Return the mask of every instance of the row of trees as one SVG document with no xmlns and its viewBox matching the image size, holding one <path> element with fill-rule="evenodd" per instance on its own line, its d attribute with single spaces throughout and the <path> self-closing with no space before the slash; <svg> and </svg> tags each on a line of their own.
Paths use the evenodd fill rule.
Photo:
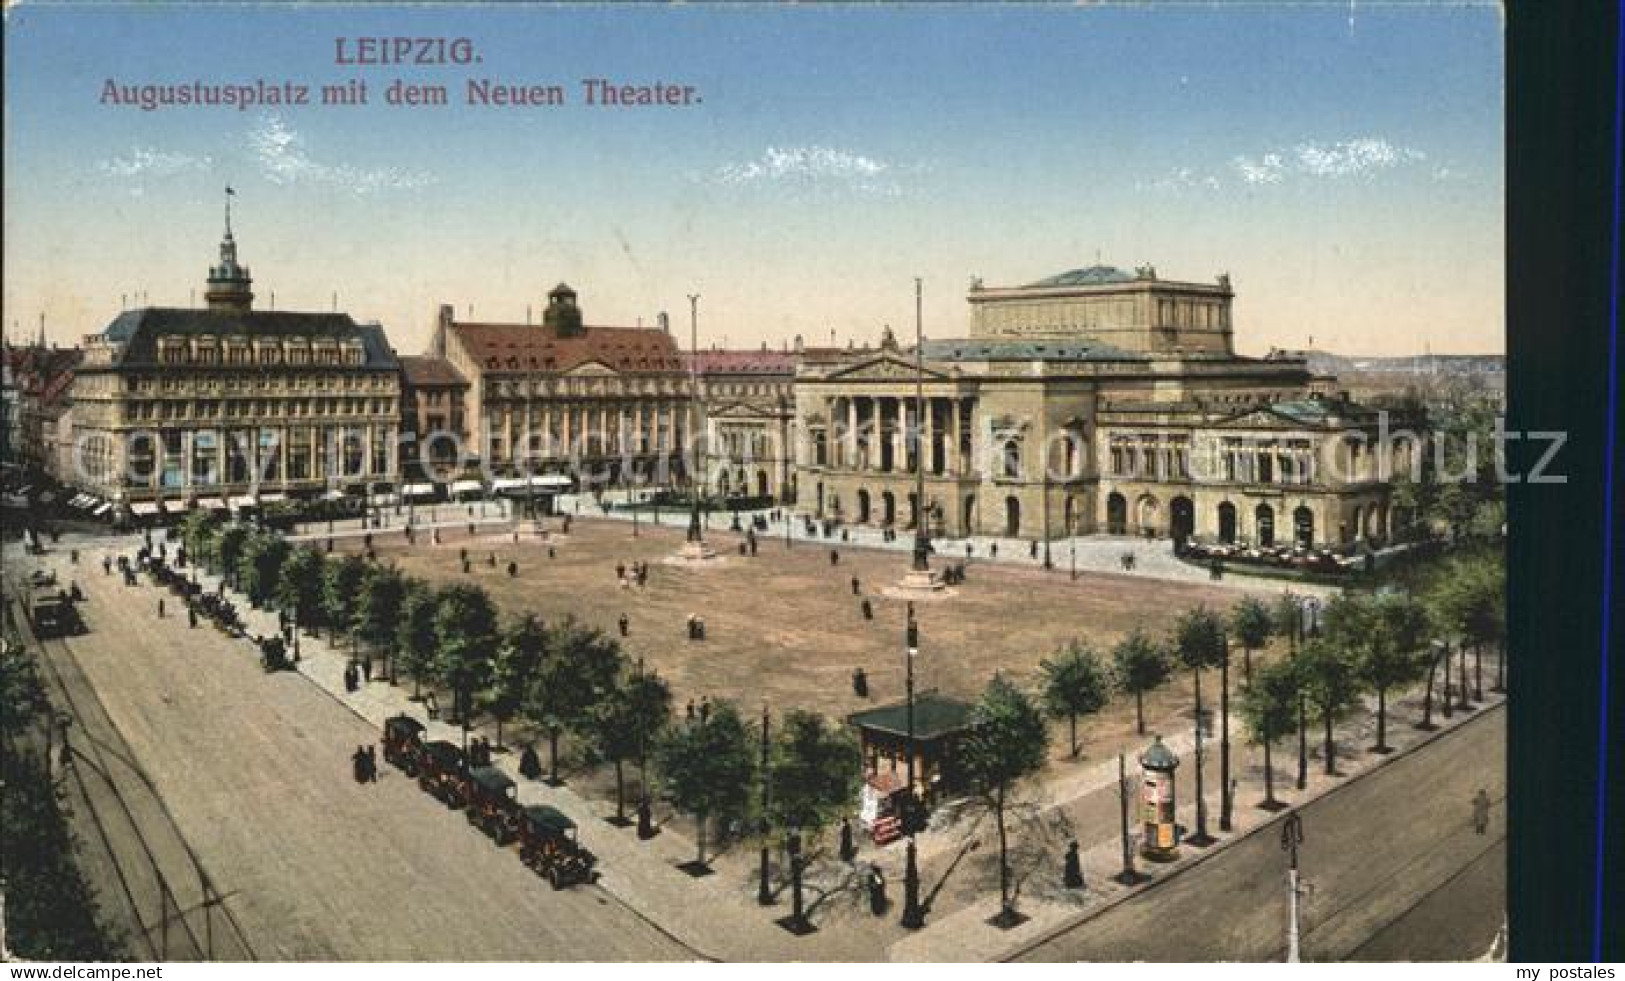
<svg viewBox="0 0 1625 981">
<path fill-rule="evenodd" d="M 629 660 L 616 639 L 570 618 L 549 624 L 528 613 L 503 621 L 485 590 L 465 583 L 439 588 L 358 556 L 329 557 L 311 548 L 293 548 L 276 533 L 218 521 L 195 511 L 181 529 L 190 554 L 218 570 L 256 605 L 274 605 L 300 628 L 346 641 L 355 659 L 381 660 L 390 683 L 409 675 L 418 700 L 425 686 L 443 688 L 453 695 L 450 720 L 467 728 L 482 713 L 494 722 L 499 747 L 504 726 L 520 720 L 548 738 L 549 782 L 559 783 L 560 740 L 568 734 L 579 741 L 589 762 L 610 763 L 615 773 L 617 819 L 626 820 L 626 766 L 636 763 L 645 794 L 657 782 L 676 808 L 696 820 L 698 863 L 707 861 L 706 828 L 720 822 L 817 832 L 852 804 L 862 768 L 852 734 L 813 713 L 791 712 L 781 720 L 765 770 L 759 760 L 760 727 L 745 722 L 734 705 L 721 701 L 700 717 L 674 724 L 670 687 L 657 673 Z"/>
</svg>

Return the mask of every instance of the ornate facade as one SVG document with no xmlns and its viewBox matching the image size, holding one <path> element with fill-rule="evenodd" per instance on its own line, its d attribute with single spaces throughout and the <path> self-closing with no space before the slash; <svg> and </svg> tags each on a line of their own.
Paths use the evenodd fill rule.
<svg viewBox="0 0 1625 981">
<path fill-rule="evenodd" d="M 683 476 L 683 450 L 693 426 L 690 416 L 692 380 L 668 330 L 584 325 L 576 293 L 563 283 L 551 291 L 541 325 L 458 322 L 449 306 L 441 306 L 430 356 L 444 359 L 468 384 L 465 406 L 472 443 L 464 452 L 465 463 L 478 465 L 497 479 L 534 473 L 565 475 L 585 486 L 620 486 L 627 483 L 666 484 Z"/>
<path fill-rule="evenodd" d="M 1388 539 L 1394 526 L 1389 481 L 1394 468 L 1409 467 L 1420 448 L 1414 439 L 1380 447 L 1383 419 L 1329 391 L 1299 357 L 1247 358 L 1233 353 L 1228 276 L 1211 285 L 1160 281 L 1148 266 L 1132 274 L 1095 266 L 1022 287 L 970 290 L 971 337 L 924 344 L 924 413 L 915 414 L 914 355 L 889 338 L 867 359 L 802 363 L 796 381 L 801 506 L 819 515 L 858 523 L 912 527 L 917 515 L 912 482 L 917 450 L 924 453 L 926 508 L 933 535 L 990 535 L 1040 539 L 1101 532 L 1245 542 L 1331 546 Z"/>
<path fill-rule="evenodd" d="M 725 497 L 736 495 L 793 501 L 795 496 L 794 449 L 791 431 L 796 356 L 788 351 L 776 352 L 766 350 L 709 350 L 683 358 L 697 373 L 706 423 L 707 486 L 712 493 Z"/>
<path fill-rule="evenodd" d="M 209 270 L 205 309 L 146 308 L 124 312 L 101 333 L 87 337 L 84 359 L 73 381 L 72 467 L 60 477 L 110 500 L 125 515 L 143 515 L 194 504 L 207 507 L 250 504 L 329 492 L 359 491 L 396 480 L 401 370 L 380 325 L 357 323 L 346 314 L 254 311 L 249 270 L 239 264 L 228 215 L 219 264 Z"/>
</svg>

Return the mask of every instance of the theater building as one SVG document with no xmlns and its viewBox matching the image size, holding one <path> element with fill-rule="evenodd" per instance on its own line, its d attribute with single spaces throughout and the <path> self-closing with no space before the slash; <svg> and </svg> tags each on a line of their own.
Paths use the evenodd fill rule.
<svg viewBox="0 0 1625 981">
<path fill-rule="evenodd" d="M 209 271 L 204 309 L 146 308 L 123 312 L 99 334 L 90 335 L 72 385 L 73 483 L 111 502 L 120 516 L 142 516 L 188 506 L 239 507 L 324 494 L 362 493 L 396 479 L 401 368 L 378 323 L 358 323 L 346 314 L 255 310 L 250 269 L 239 264 L 228 211 L 218 264 Z"/>
<path fill-rule="evenodd" d="M 937 536 L 987 535 L 1039 539 L 1102 533 L 1261 544 L 1297 543 L 1322 547 L 1385 542 L 1395 529 L 1390 476 L 1421 451 L 1413 440 L 1382 448 L 1379 415 L 1349 401 L 1294 356 L 1246 357 L 1234 353 L 1231 284 L 1227 275 L 1208 283 L 1162 280 L 1150 266 L 1130 272 L 1096 265 L 1019 287 L 991 288 L 972 282 L 968 337 L 924 342 L 924 413 L 915 416 L 915 354 L 888 334 L 871 356 L 846 362 L 803 360 L 795 377 L 800 505 L 816 515 L 863 524 L 912 528 L 917 516 L 913 477 L 917 449 L 923 449 L 928 527 Z"/>
</svg>

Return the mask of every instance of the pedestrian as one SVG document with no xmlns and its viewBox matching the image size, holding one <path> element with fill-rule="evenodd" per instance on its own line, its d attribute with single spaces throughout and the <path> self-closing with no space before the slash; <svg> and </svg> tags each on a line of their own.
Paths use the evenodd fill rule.
<svg viewBox="0 0 1625 981">
<path fill-rule="evenodd" d="M 467 574 L 471 572 L 471 566 L 469 560 L 464 559 L 461 566 L 463 574 Z"/>
<path fill-rule="evenodd" d="M 196 609 L 188 606 L 188 620 L 189 628 L 195 629 L 198 623 Z"/>
<path fill-rule="evenodd" d="M 77 548 L 70 551 L 70 563 L 75 565 L 78 563 L 79 555 Z"/>
<path fill-rule="evenodd" d="M 535 780 L 540 777 L 542 770 L 540 759 L 533 745 L 527 745 L 522 752 L 519 766 L 519 770 L 522 776 L 530 780 Z"/>
<path fill-rule="evenodd" d="M 507 573 L 510 578 L 513 578 L 517 576 L 518 570 L 517 563 L 514 561 L 510 561 L 507 566 Z"/>
<path fill-rule="evenodd" d="M 1031 560 L 1036 560 L 1038 556 L 1038 544 L 1036 539 L 1030 542 L 1029 556 Z"/>
<path fill-rule="evenodd" d="M 158 618 L 164 618 L 165 614 L 165 603 L 164 599 L 160 598 L 157 605 Z"/>
<path fill-rule="evenodd" d="M 1487 834 L 1490 815 L 1491 802 L 1487 792 L 1484 788 L 1480 788 L 1472 800 L 1472 818 L 1475 834 L 1482 836 Z"/>
<path fill-rule="evenodd" d="M 833 548 L 830 553 L 830 562 L 831 566 L 837 566 L 839 562 L 839 552 Z"/>
<path fill-rule="evenodd" d="M 629 635 L 629 618 L 624 612 L 618 617 L 618 625 L 620 636 L 624 638 Z"/>
<path fill-rule="evenodd" d="M 990 556 L 993 560 L 997 560 L 998 550 L 998 545 L 996 541 L 990 544 Z"/>
<path fill-rule="evenodd" d="M 547 554 L 549 559 L 554 559 L 556 556 L 555 546 L 549 545 Z"/>
<path fill-rule="evenodd" d="M 865 620 L 873 620 L 874 615 L 871 601 L 868 597 L 864 597 L 860 603 L 861 612 Z"/>
<path fill-rule="evenodd" d="M 857 854 L 857 850 L 854 840 L 852 826 L 849 818 L 843 817 L 840 834 L 840 857 L 842 861 L 851 862 Z"/>
<path fill-rule="evenodd" d="M 692 722 L 695 720 L 696 714 L 696 709 L 694 701 L 692 699 L 688 701 L 686 708 L 686 717 L 687 721 Z"/>
<path fill-rule="evenodd" d="M 853 595 L 861 595 L 861 584 L 858 576 L 854 575 L 851 579 L 851 587 Z"/>
<path fill-rule="evenodd" d="M 626 570 L 624 563 L 618 563 L 615 569 L 617 582 L 618 581 L 624 582 Z"/>
<path fill-rule="evenodd" d="M 653 826 L 652 817 L 652 811 L 649 799 L 645 795 L 640 801 L 637 808 L 638 836 L 640 840 L 647 840 L 653 837 L 657 832 Z"/>
<path fill-rule="evenodd" d="M 367 747 L 367 768 L 370 782 L 377 782 L 378 776 L 378 771 L 376 750 L 376 746 L 369 744 Z"/>
<path fill-rule="evenodd" d="M 886 894 L 886 886 L 885 879 L 878 865 L 871 865 L 867 882 L 871 911 L 874 916 L 884 916 L 889 906 Z"/>
<path fill-rule="evenodd" d="M 702 725 L 707 722 L 710 712 L 710 704 L 707 696 L 702 696 L 699 708 L 699 719 Z"/>
<path fill-rule="evenodd" d="M 369 684 L 371 680 L 372 668 L 372 661 L 369 656 L 361 661 L 361 668 L 363 680 Z"/>
<path fill-rule="evenodd" d="M 854 694 L 858 697 L 868 697 L 868 683 L 865 670 L 861 667 L 854 669 L 852 676 L 852 686 Z"/>
<path fill-rule="evenodd" d="M 1081 868 L 1078 843 L 1075 839 L 1069 843 L 1066 853 L 1064 863 L 1063 884 L 1066 889 L 1082 889 L 1085 884 Z"/>
<path fill-rule="evenodd" d="M 104 556 L 102 562 L 104 570 L 104 574 L 110 576 L 112 569 L 112 565 L 111 558 L 107 556 Z"/>
</svg>

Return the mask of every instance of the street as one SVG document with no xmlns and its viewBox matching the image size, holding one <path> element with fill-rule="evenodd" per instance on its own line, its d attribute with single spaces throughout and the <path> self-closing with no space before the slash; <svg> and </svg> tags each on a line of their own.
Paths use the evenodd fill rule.
<svg viewBox="0 0 1625 981">
<path fill-rule="evenodd" d="M 1382 959 L 1471 959 L 1486 951 L 1502 922 L 1503 894 L 1495 885 L 1496 856 L 1505 854 L 1505 705 L 1484 710 L 1477 718 L 1302 808 L 1304 835 L 1301 864 L 1305 885 L 1302 947 L 1305 960 Z M 1175 876 L 1017 953 L 1018 960 L 1266 961 L 1284 959 L 1287 913 L 1284 858 L 1278 820 Z M 1482 786 L 1493 801 L 1487 835 L 1476 835 L 1471 824 L 1471 798 Z M 1446 884 L 1474 902 L 1428 901 Z M 1414 946 L 1408 939 L 1423 930 L 1430 936 L 1426 946 Z"/>
</svg>

